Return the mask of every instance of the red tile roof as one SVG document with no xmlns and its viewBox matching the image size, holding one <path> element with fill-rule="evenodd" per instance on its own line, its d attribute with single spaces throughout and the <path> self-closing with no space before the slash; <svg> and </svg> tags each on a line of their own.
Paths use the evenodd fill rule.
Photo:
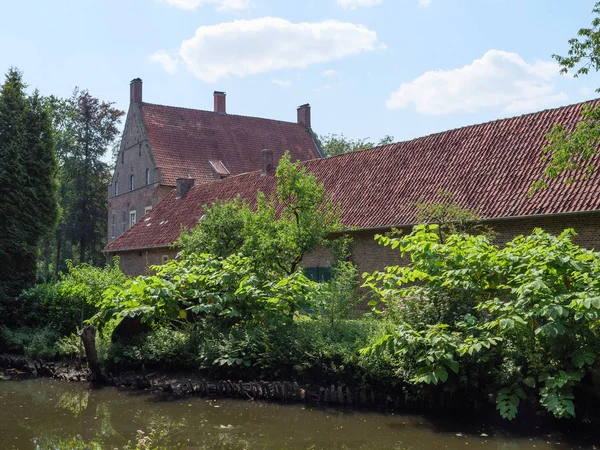
<svg viewBox="0 0 600 450">
<path fill-rule="evenodd" d="M 578 173 L 574 184 L 564 185 L 563 180 L 558 180 L 548 189 L 528 197 L 528 191 L 532 183 L 542 176 L 545 165 L 541 160 L 542 150 L 547 144 L 546 135 L 555 123 L 572 127 L 580 120 L 583 103 L 452 130 L 412 140 L 324 159 L 303 162 L 325 187 L 332 202 L 341 204 L 343 224 L 363 228 L 370 228 L 411 225 L 416 222 L 416 201 L 439 201 L 436 194 L 442 189 L 452 192 L 456 202 L 462 206 L 476 211 L 485 219 L 590 211 L 600 209 L 600 171 L 596 171 L 588 180 Z M 259 171 L 193 187 L 183 198 L 176 198 L 175 192 L 169 195 L 141 221 L 106 247 L 107 251 L 167 246 L 176 240 L 182 228 L 194 227 L 202 213 L 202 206 L 218 199 L 227 200 L 239 194 L 251 203 L 255 201 L 257 189 L 267 193 L 273 192 L 275 181 L 273 174 L 263 176 Z M 598 100 L 590 103 L 600 104 Z"/>
<path fill-rule="evenodd" d="M 141 114 L 156 164 L 161 168 L 161 184 L 174 186 L 177 178 L 194 178 L 198 182 L 208 182 L 217 178 L 208 160 L 219 161 L 232 175 L 262 169 L 261 151 L 266 148 L 273 151 L 276 162 L 286 150 L 290 151 L 293 160 L 309 160 L 320 156 L 310 133 L 297 123 L 211 112 L 184 108 L 141 103 Z"/>
</svg>

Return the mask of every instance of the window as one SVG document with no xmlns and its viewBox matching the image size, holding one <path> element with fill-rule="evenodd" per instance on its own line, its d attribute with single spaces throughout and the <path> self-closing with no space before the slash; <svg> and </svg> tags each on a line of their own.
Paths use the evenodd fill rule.
<svg viewBox="0 0 600 450">
<path fill-rule="evenodd" d="M 130 214 L 130 226 L 134 226 L 136 222 L 136 211 L 134 210 L 135 211 L 130 211 L 129 216 Z"/>
<path fill-rule="evenodd" d="M 121 162 L 123 165 L 124 161 L 124 152 L 125 151 L 121 152 Z"/>
<path fill-rule="evenodd" d="M 152 206 L 147 206 L 146 208 L 145 206 L 144 215 L 148 214 L 148 212 L 152 210 Z"/>
<path fill-rule="evenodd" d="M 148 167 L 146 170 L 146 185 L 149 185 L 150 183 L 150 170 Z"/>
<path fill-rule="evenodd" d="M 118 180 L 116 180 L 115 183 L 115 196 L 118 195 L 119 195 L 119 187 Z"/>
<path fill-rule="evenodd" d="M 116 215 L 113 211 L 112 216 L 111 233 L 111 237 L 114 238 L 116 234 Z"/>
<path fill-rule="evenodd" d="M 122 214 L 122 230 L 123 234 L 126 230 L 127 228 L 127 212 L 124 210 Z"/>
<path fill-rule="evenodd" d="M 167 255 L 162 255 L 162 264 L 164 264 L 169 260 L 169 256 Z"/>
<path fill-rule="evenodd" d="M 134 175 L 132 175 L 134 174 L 130 175 L 130 190 L 134 190 Z"/>
<path fill-rule="evenodd" d="M 142 143 L 140 142 L 138 146 L 138 156 L 141 157 L 142 151 Z"/>
<path fill-rule="evenodd" d="M 327 267 L 320 267 L 308 267 L 303 269 L 304 274 L 309 280 L 317 282 L 327 282 L 331 280 L 333 275 L 331 268 Z"/>
</svg>

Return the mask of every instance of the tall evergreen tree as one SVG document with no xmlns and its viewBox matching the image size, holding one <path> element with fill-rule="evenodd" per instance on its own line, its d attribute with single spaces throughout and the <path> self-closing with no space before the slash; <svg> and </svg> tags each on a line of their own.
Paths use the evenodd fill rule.
<svg viewBox="0 0 600 450">
<path fill-rule="evenodd" d="M 53 130 L 50 115 L 37 91 L 31 97 L 26 94 L 26 87 L 18 70 L 11 68 L 6 75 L 5 81 L 0 90 L 0 262 L 0 289 L 12 295 L 35 280 L 38 245 L 42 237 L 51 231 L 55 224 L 57 216 L 56 185 L 55 177 L 57 168 Z"/>
</svg>

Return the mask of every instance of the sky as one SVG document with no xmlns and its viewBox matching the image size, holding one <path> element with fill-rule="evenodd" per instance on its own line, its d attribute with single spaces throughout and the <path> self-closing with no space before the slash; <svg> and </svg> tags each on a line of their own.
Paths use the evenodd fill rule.
<svg viewBox="0 0 600 450">
<path fill-rule="evenodd" d="M 21 70 L 30 89 L 37 88 L 44 95 L 68 97 L 76 86 L 125 110 L 129 107 L 129 80 L 140 76 L 144 82 L 144 102 L 213 110 L 213 90 L 226 91 L 228 113 L 296 121 L 296 107 L 307 102 L 312 105 L 312 127 L 319 135 L 342 134 L 350 138 L 377 140 L 388 134 L 398 141 L 468 125 L 573 103 L 597 97 L 600 78 L 596 73 L 580 78 L 560 74 L 551 54 L 566 55 L 569 41 L 581 27 L 590 25 L 594 0 L 99 0 L 4 0 L 1 10 L 4 18 L 0 33 L 0 69 L 5 73 L 12 66 Z"/>
</svg>

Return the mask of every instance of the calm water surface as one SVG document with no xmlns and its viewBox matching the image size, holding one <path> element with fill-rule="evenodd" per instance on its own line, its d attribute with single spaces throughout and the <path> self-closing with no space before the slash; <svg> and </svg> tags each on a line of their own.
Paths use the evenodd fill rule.
<svg viewBox="0 0 600 450">
<path fill-rule="evenodd" d="M 22 449 L 51 448 L 56 439 L 68 439 L 79 434 L 86 442 L 93 439 L 102 442 L 104 448 L 120 447 L 134 438 L 137 430 L 155 429 L 168 434 L 171 445 L 184 444 L 184 448 L 217 449 L 479 449 L 500 449 L 504 450 L 533 449 L 539 450 L 594 447 L 574 447 L 554 436 L 516 437 L 482 428 L 473 429 L 461 422 L 445 423 L 443 427 L 422 417 L 413 415 L 388 415 L 364 412 L 315 409 L 294 405 L 281 405 L 247 401 L 225 400 L 212 401 L 196 398 L 173 401 L 160 400 L 143 393 L 126 392 L 111 388 L 91 390 L 85 384 L 72 384 L 43 379 L 22 381 L 0 381 L 0 449 Z"/>
</svg>

